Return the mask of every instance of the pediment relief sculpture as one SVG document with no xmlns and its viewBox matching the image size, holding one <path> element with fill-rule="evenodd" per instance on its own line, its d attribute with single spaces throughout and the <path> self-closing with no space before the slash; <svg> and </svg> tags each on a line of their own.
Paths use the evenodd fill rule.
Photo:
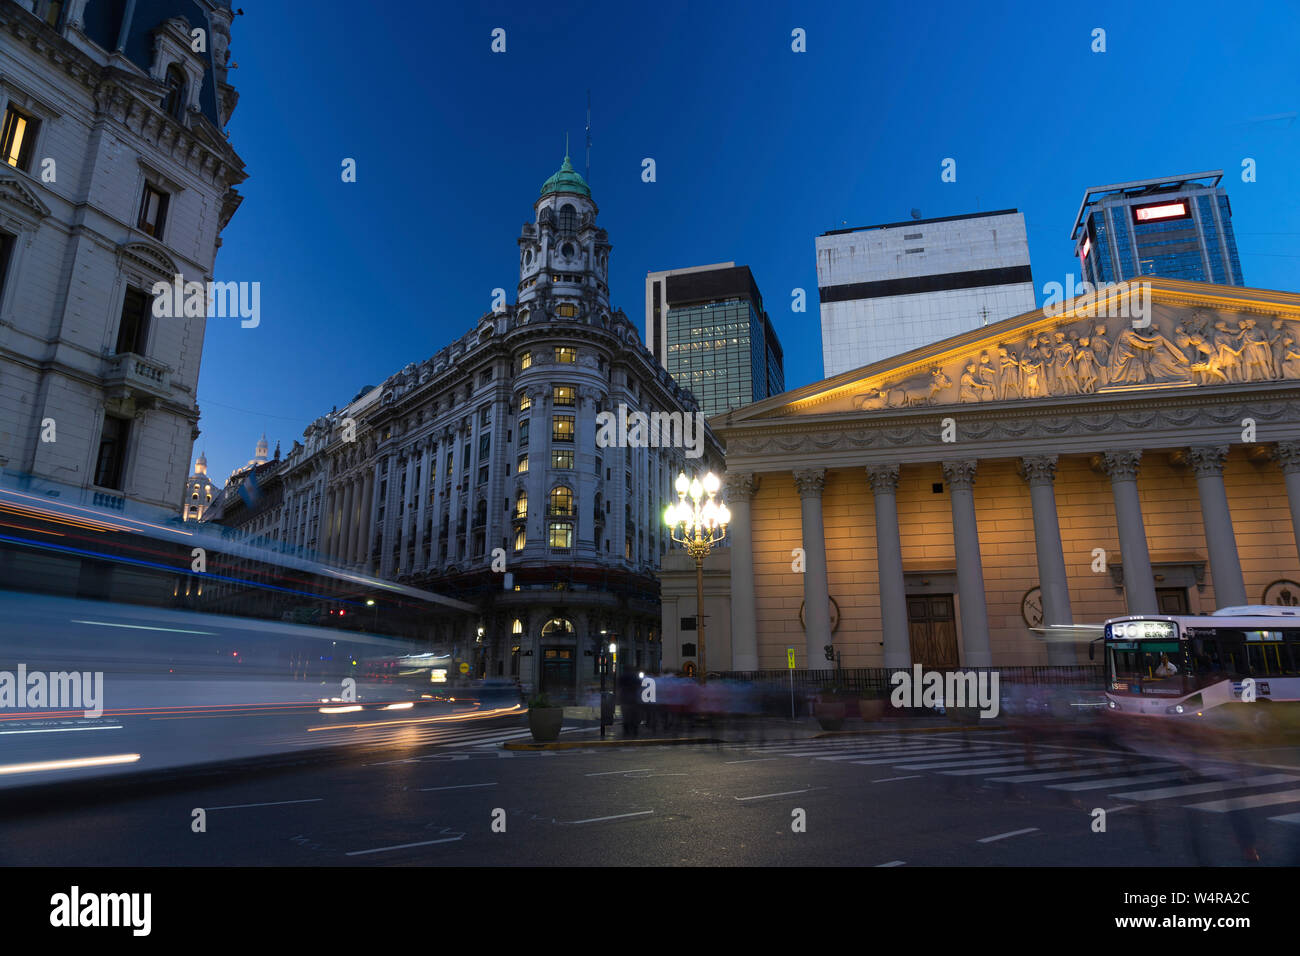
<svg viewBox="0 0 1300 956">
<path fill-rule="evenodd" d="M 1127 319 L 1087 318 L 1050 330 L 1029 330 L 1023 338 L 991 342 L 959 359 L 947 359 L 923 373 L 892 381 L 888 375 L 861 383 L 868 387 L 851 398 L 852 409 L 871 410 L 1044 398 L 1143 388 L 1248 383 L 1300 379 L 1300 332 L 1295 321 L 1279 317 L 1262 321 L 1200 311 L 1180 315 L 1172 312 L 1154 317 L 1143 327 Z"/>
</svg>

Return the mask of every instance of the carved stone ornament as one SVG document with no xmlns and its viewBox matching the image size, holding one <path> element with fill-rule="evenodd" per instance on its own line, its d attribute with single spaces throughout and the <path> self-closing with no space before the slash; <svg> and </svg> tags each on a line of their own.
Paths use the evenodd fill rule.
<svg viewBox="0 0 1300 956">
<path fill-rule="evenodd" d="M 824 490 L 825 471 L 821 469 L 794 471 L 794 480 L 801 498 L 807 498 L 811 497 L 820 498 Z"/>
</svg>

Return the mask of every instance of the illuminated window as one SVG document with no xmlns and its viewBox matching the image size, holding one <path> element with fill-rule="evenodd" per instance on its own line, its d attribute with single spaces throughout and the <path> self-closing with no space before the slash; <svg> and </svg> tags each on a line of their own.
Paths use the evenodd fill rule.
<svg viewBox="0 0 1300 956">
<path fill-rule="evenodd" d="M 573 522 L 555 522 L 550 525 L 549 534 L 549 547 L 556 549 L 572 549 L 573 533 Z"/>
<path fill-rule="evenodd" d="M 0 155 L 8 165 L 24 171 L 29 170 L 33 148 L 39 121 L 11 106 L 6 110 L 2 134 L 0 134 Z"/>
<path fill-rule="evenodd" d="M 549 513 L 553 516 L 569 517 L 574 515 L 574 503 L 572 490 L 565 486 L 557 486 L 550 491 L 549 498 Z"/>
<path fill-rule="evenodd" d="M 557 415 L 553 418 L 552 441 L 557 442 L 573 443 L 575 433 L 575 416 L 569 415 Z"/>
<path fill-rule="evenodd" d="M 140 229 L 156 239 L 160 239 L 164 227 L 169 195 L 146 183 L 137 225 Z"/>
<path fill-rule="evenodd" d="M 59 25 L 63 4 L 62 0 L 48 0 L 44 14 L 44 20 L 47 25 L 53 28 L 57 29 Z"/>
<path fill-rule="evenodd" d="M 575 395 L 576 390 L 574 386 L 568 385 L 557 385 L 553 387 L 553 405 L 558 406 L 567 406 L 571 407 L 576 404 Z"/>
<path fill-rule="evenodd" d="M 514 518 L 519 519 L 526 519 L 528 508 L 528 498 L 526 490 L 520 490 L 517 496 L 514 512 Z"/>
<path fill-rule="evenodd" d="M 520 367 L 522 371 L 530 368 L 532 364 L 532 357 L 531 352 L 526 352 L 521 355 L 520 362 Z"/>
<path fill-rule="evenodd" d="M 521 413 L 529 411 L 531 407 L 531 397 L 526 393 L 522 393 L 519 397 L 518 410 Z"/>
<path fill-rule="evenodd" d="M 574 469 L 574 453 L 572 449 L 567 450 L 553 450 L 552 455 L 552 468 L 559 469 Z"/>
<path fill-rule="evenodd" d="M 517 464 L 517 474 L 526 474 L 529 470 L 529 457 L 527 453 L 519 456 Z"/>
<path fill-rule="evenodd" d="M 557 314 L 562 317 L 571 318 L 577 316 L 577 307 L 572 304 L 564 303 L 557 306 Z"/>
<path fill-rule="evenodd" d="M 524 633 L 524 627 L 521 619 L 514 619 L 512 626 L 512 634 L 520 635 Z M 513 650 L 518 651 L 518 647 Z"/>
<path fill-rule="evenodd" d="M 514 540 L 514 550 L 519 551 L 524 550 L 526 546 L 526 528 L 521 526 L 516 532 Z"/>
<path fill-rule="evenodd" d="M 569 347 L 555 347 L 555 362 L 565 364 L 572 364 L 576 362 L 576 350 Z"/>
</svg>

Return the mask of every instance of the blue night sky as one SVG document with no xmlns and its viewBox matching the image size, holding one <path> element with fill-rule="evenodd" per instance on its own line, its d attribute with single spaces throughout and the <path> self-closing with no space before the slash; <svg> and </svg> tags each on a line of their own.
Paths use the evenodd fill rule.
<svg viewBox="0 0 1300 956">
<path fill-rule="evenodd" d="M 517 277 L 517 237 L 544 180 L 559 167 L 569 132 L 574 166 L 582 171 L 587 88 L 592 96 L 591 186 L 610 237 L 612 301 L 642 328 L 645 272 L 730 259 L 751 266 L 784 349 L 787 388 L 822 378 L 814 238 L 829 229 L 906 219 L 914 207 L 927 218 L 1013 207 L 1025 213 L 1036 289 L 1078 271 L 1068 236 L 1084 189 L 1092 185 L 1223 168 L 1246 282 L 1254 286 L 1300 292 L 1300 124 L 1296 46 L 1300 14 L 1291 2 L 1150 4 L 998 2 L 919 4 L 810 3 L 486 4 L 472 11 L 448 4 L 267 3 L 234 0 L 248 12 L 235 20 L 231 47 L 240 102 L 228 131 L 250 174 L 216 263 L 216 279 L 262 282 L 260 327 L 243 330 L 236 319 L 209 320 L 199 388 L 203 448 L 218 482 L 249 458 L 262 431 L 287 451 L 313 419 L 464 333 L 490 306 L 494 286 L 512 293 Z M 342 158 L 358 160 L 358 183 L 340 181 Z M 940 182 L 942 158 L 957 159 L 957 183 Z M 1258 182 L 1241 183 L 1242 158 L 1257 160 Z M 791 312 L 791 289 L 807 290 L 808 312 Z M 1107 31 L 1107 53 L 1089 50 L 1095 26 Z M 807 53 L 791 52 L 791 30 L 807 31 Z M 489 51 L 495 27 L 507 30 L 507 52 Z M 657 161 L 657 183 L 640 181 L 644 157 Z"/>
</svg>

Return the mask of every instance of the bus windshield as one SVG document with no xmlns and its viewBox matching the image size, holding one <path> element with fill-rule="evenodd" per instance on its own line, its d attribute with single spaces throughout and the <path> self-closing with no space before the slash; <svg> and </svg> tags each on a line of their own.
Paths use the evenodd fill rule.
<svg viewBox="0 0 1300 956">
<path fill-rule="evenodd" d="M 1178 696 L 1184 693 L 1183 650 L 1179 641 L 1114 641 L 1107 644 L 1107 661 L 1109 681 L 1112 689 L 1161 696 Z"/>
</svg>

